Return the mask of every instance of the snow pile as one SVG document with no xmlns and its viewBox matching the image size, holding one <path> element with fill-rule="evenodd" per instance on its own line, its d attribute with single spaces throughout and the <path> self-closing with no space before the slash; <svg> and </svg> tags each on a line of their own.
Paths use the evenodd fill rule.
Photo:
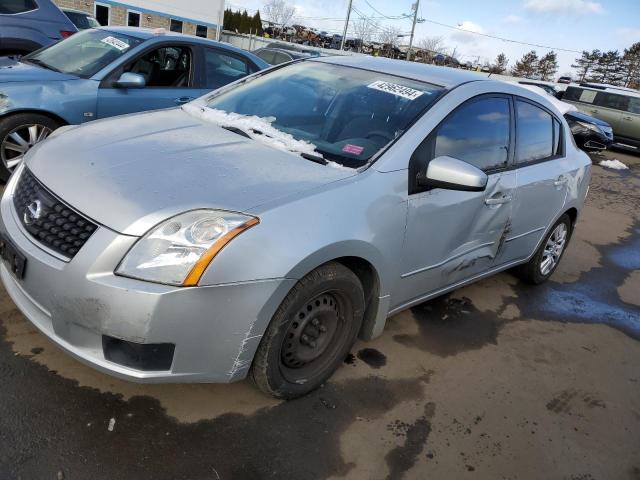
<svg viewBox="0 0 640 480">
<path fill-rule="evenodd" d="M 185 112 L 203 120 L 208 121 L 223 127 L 228 127 L 237 128 L 248 134 L 252 139 L 256 139 L 273 147 L 282 150 L 297 153 L 304 153 L 318 155 L 315 151 L 315 146 L 308 142 L 296 139 L 291 135 L 281 131 L 272 126 L 276 117 L 268 117 L 248 116 L 235 113 L 230 113 L 220 110 L 196 105 L 186 104 L 181 107 Z"/>
<path fill-rule="evenodd" d="M 600 166 L 617 170 L 625 170 L 629 168 L 629 167 L 622 162 L 616 159 L 612 160 L 603 160 L 599 162 Z"/>
</svg>

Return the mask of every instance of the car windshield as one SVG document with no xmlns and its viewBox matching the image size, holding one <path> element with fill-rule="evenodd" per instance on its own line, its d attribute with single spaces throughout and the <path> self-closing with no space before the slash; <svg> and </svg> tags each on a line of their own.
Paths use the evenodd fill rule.
<svg viewBox="0 0 640 480">
<path fill-rule="evenodd" d="M 267 123 L 290 139 L 293 145 L 310 144 L 311 149 L 303 153 L 313 153 L 327 160 L 351 167 L 362 166 L 383 147 L 402 134 L 427 107 L 435 101 L 443 87 L 373 71 L 309 61 L 290 65 L 266 74 L 208 99 L 212 120 L 224 125 L 223 118 L 244 116 L 256 119 L 258 126 L 250 130 L 260 133 Z M 245 131 L 250 122 L 236 123 L 232 126 Z"/>
<path fill-rule="evenodd" d="M 91 29 L 79 32 L 66 39 L 51 46 L 23 57 L 24 61 L 36 64 L 46 68 L 68 74 L 76 75 L 87 79 L 142 42 L 143 40 L 107 30 L 97 30 Z"/>
</svg>

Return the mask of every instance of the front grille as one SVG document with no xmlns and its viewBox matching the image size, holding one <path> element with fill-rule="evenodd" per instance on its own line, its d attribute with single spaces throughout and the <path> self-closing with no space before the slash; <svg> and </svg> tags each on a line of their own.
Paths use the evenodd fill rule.
<svg viewBox="0 0 640 480">
<path fill-rule="evenodd" d="M 86 242 L 98 227 L 97 225 L 65 204 L 41 184 L 30 171 L 25 168 L 22 173 L 14 193 L 13 202 L 19 217 L 19 221 L 28 233 L 41 244 L 58 253 L 68 258 L 72 258 Z"/>
</svg>

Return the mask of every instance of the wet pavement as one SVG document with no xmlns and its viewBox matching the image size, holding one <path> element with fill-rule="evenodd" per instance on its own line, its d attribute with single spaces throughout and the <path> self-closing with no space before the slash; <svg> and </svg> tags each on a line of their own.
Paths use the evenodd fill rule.
<svg viewBox="0 0 640 480">
<path fill-rule="evenodd" d="M 459 479 L 640 479 L 640 157 L 609 151 L 607 158 L 616 158 L 632 166 L 629 171 L 614 171 L 595 166 L 589 201 L 565 257 L 551 281 L 540 287 L 525 286 L 506 272 L 391 317 L 383 335 L 374 341 L 357 343 L 341 369 L 323 388 L 304 398 L 284 404 L 263 396 L 246 382 L 230 385 L 137 385 L 111 378 L 79 364 L 45 339 L 20 314 L 2 290 L 0 297 L 0 479 L 339 479 Z"/>
</svg>

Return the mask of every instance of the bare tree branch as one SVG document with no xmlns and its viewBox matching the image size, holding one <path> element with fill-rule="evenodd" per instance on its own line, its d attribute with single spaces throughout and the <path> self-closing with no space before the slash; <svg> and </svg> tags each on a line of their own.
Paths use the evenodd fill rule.
<svg viewBox="0 0 640 480">
<path fill-rule="evenodd" d="M 277 25 L 284 27 L 292 20 L 296 12 L 295 7 L 288 4 L 283 0 L 269 0 L 264 4 L 263 13 L 267 20 Z"/>
</svg>

